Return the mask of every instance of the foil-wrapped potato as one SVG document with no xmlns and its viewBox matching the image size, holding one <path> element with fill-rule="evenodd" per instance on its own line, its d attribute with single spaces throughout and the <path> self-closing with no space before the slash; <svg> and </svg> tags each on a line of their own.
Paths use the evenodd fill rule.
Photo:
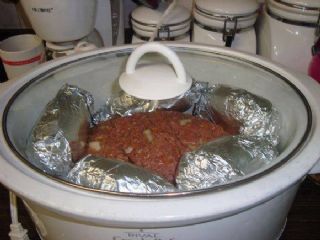
<svg viewBox="0 0 320 240">
<path fill-rule="evenodd" d="M 135 165 L 119 160 L 109 159 L 88 155 L 76 164 L 72 170 L 68 173 L 67 180 L 76 184 L 91 188 L 109 191 L 133 193 L 154 193 L 171 192 L 175 191 L 175 187 L 163 178 Z"/>
<path fill-rule="evenodd" d="M 181 159 L 178 168 L 176 179 L 178 189 L 185 191 L 208 188 L 224 184 L 245 175 L 251 174 L 272 162 L 278 155 L 277 149 L 268 141 L 255 138 L 250 138 L 237 135 L 239 136 L 228 136 L 217 139 L 206 144 L 194 151 L 186 153 Z"/>
<path fill-rule="evenodd" d="M 275 146 L 279 143 L 279 134 L 281 125 L 280 116 L 277 110 L 273 107 L 271 102 L 264 98 L 251 93 L 245 90 L 222 85 L 217 85 L 210 88 L 204 93 L 203 98 L 200 103 L 201 109 L 200 107 L 199 115 L 206 118 L 210 118 L 217 123 L 223 126 L 225 130 L 233 134 L 239 134 L 250 137 L 255 137 L 261 139 L 266 139 Z"/>
<path fill-rule="evenodd" d="M 42 113 L 32 130 L 27 143 L 27 147 L 26 151 L 29 161 L 39 168 L 48 173 L 55 176 L 65 176 L 76 161 L 83 157 L 86 147 L 89 128 L 91 120 L 91 113 L 93 106 L 93 98 L 89 93 L 75 86 L 69 85 L 64 85 L 58 92 L 55 98 L 48 103 Z"/>
</svg>

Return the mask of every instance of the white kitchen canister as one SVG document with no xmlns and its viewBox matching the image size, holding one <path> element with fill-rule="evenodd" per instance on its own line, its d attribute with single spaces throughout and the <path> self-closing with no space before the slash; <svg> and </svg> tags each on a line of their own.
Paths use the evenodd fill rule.
<svg viewBox="0 0 320 240">
<path fill-rule="evenodd" d="M 320 11 L 320 0 L 268 0 L 262 14 L 262 16 L 258 30 L 258 53 L 263 56 L 268 58 L 275 62 L 304 73 L 307 73 L 308 66 L 311 60 L 312 56 L 311 48 L 314 44 L 316 28 L 319 28 L 318 20 Z"/>
<path fill-rule="evenodd" d="M 256 53 L 256 35 L 254 27 L 258 14 L 259 4 L 254 0 L 232 1 L 234 0 L 196 0 L 193 12 L 194 18 L 192 41 L 198 43 L 220 46 L 224 46 L 251 53 Z"/>
<path fill-rule="evenodd" d="M 190 33 L 191 15 L 190 11 L 186 8 L 177 4 L 164 20 L 162 25 L 158 31 L 157 36 L 155 40 L 173 41 L 186 42 L 190 42 Z M 168 6 L 164 4 L 160 4 L 159 8 L 155 10 L 144 6 L 139 7 L 133 10 L 131 17 L 131 21 L 133 32 L 132 43 L 138 43 L 148 41 L 154 32 L 158 22 Z"/>
</svg>

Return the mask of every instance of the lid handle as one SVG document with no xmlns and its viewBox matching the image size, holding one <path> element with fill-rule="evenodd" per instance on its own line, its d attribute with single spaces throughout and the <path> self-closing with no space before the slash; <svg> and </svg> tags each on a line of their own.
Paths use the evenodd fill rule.
<svg viewBox="0 0 320 240">
<path fill-rule="evenodd" d="M 185 70 L 182 63 L 176 53 L 169 48 L 163 45 L 156 42 L 151 42 L 140 46 L 135 49 L 130 56 L 127 63 L 126 68 L 126 74 L 130 75 L 131 74 L 135 73 L 137 64 L 140 59 L 144 54 L 154 52 L 158 53 L 161 55 L 165 56 L 172 65 L 177 76 L 177 81 L 184 84 L 187 83 L 187 78 Z"/>
</svg>

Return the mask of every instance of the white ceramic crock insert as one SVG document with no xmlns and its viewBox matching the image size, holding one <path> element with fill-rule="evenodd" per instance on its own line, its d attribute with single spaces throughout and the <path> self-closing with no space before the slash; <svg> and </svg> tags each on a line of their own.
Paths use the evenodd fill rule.
<svg viewBox="0 0 320 240">
<path fill-rule="evenodd" d="M 96 106 L 103 104 L 105 98 L 118 90 L 117 80 L 124 69 L 127 58 L 133 47 L 122 47 L 98 50 L 73 56 L 47 63 L 25 76 L 2 87 L 0 106 L 2 114 L 1 121 L 2 129 L 0 137 L 0 181 L 24 199 L 30 208 L 42 238 L 47 240 L 122 239 L 136 240 L 147 236 L 151 239 L 178 240 L 211 239 L 234 239 L 238 240 L 257 239 L 264 240 L 277 239 L 280 233 L 300 182 L 317 162 L 320 155 L 318 144 L 320 140 L 320 108 L 318 102 L 320 98 L 319 84 L 306 76 L 292 73 L 261 58 L 230 50 L 205 46 L 173 44 L 170 47 L 177 53 L 183 64 L 193 78 L 200 81 L 207 81 L 211 84 L 223 83 L 246 89 L 251 92 L 269 99 L 280 111 L 283 123 L 281 134 L 280 155 L 276 162 L 266 169 L 261 169 L 245 179 L 222 186 L 200 191 L 143 196 L 90 190 L 55 179 L 44 174 L 30 165 L 24 158 L 25 141 L 35 121 L 46 104 L 64 83 L 75 84 L 91 92 L 96 100 Z M 160 58 L 152 54 L 144 56 L 142 60 L 148 61 Z"/>
</svg>

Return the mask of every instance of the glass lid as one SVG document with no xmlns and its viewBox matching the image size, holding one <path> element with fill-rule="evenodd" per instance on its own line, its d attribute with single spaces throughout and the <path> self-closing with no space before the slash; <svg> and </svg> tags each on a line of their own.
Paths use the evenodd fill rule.
<svg viewBox="0 0 320 240">
<path fill-rule="evenodd" d="M 251 60 L 244 55 L 235 54 L 231 51 L 222 51 L 203 47 L 180 45 L 171 45 L 170 48 L 175 51 L 194 82 L 192 90 L 188 97 L 182 96 L 183 100 L 192 98 L 191 104 L 186 108 L 164 109 L 168 112 L 176 111 L 191 115 L 196 112 L 193 117 L 212 122 L 222 128 L 225 133 L 220 139 L 210 140 L 209 148 L 207 142 L 200 144 L 194 149 L 189 149 L 183 156 L 188 155 L 188 151 L 193 152 L 210 148 L 208 156 L 212 156 L 210 151 L 223 148 L 225 152 L 221 153 L 222 159 L 229 167 L 234 168 L 227 175 L 227 181 L 222 180 L 216 184 L 203 186 L 197 188 L 191 185 L 198 180 L 211 182 L 215 170 L 197 169 L 201 176 L 195 180 L 185 179 L 189 176 L 182 176 L 185 171 L 194 172 L 189 165 L 188 157 L 181 157 L 173 175 L 177 179 L 171 179 L 156 173 L 161 176 L 161 182 L 158 178 L 152 183 L 161 185 L 162 180 L 174 188 L 169 188 L 170 195 L 189 194 L 219 190 L 243 184 L 261 177 L 283 165 L 299 150 L 308 136 L 311 124 L 311 114 L 308 103 L 300 91 L 287 79 L 271 69 Z M 37 137 L 42 136 L 50 130 L 68 125 L 67 129 L 81 125 L 80 120 L 85 115 L 78 112 L 75 116 L 69 117 L 70 111 L 78 111 L 78 106 L 64 110 L 64 116 L 55 122 L 43 117 L 49 104 L 54 105 L 53 101 L 62 88 L 69 86 L 79 88 L 94 99 L 94 106 L 90 105 L 89 113 L 87 120 L 91 121 L 94 114 L 98 112 L 114 99 L 119 100 L 121 95 L 118 80 L 119 76 L 124 72 L 128 57 L 132 51 L 134 47 L 124 47 L 117 50 L 110 50 L 98 51 L 94 54 L 79 54 L 77 59 L 71 57 L 69 61 L 62 60 L 60 64 L 39 75 L 35 76 L 15 93 L 6 107 L 3 122 L 3 128 L 6 139 L 12 150 L 18 158 L 37 172 L 61 183 L 91 191 L 106 192 L 113 194 L 123 194 L 116 191 L 103 188 L 106 180 L 99 187 L 78 183 L 80 177 L 74 182 L 64 176 L 42 169 L 40 165 L 34 164 L 34 159 L 30 159 L 30 139 L 35 138 L 35 127 L 38 131 Z M 155 62 L 167 64 L 164 58 L 155 53 L 149 53 L 143 56 L 139 64 L 144 65 Z M 220 120 L 223 115 L 229 120 L 235 119 L 237 131 L 230 131 L 224 126 L 225 121 L 220 121 L 209 114 L 218 114 Z M 139 102 L 139 108 L 130 109 L 131 113 L 122 117 L 118 114 L 109 116 L 108 121 L 116 119 L 130 119 L 135 112 L 143 111 Z M 256 116 L 258 120 L 262 115 L 270 120 L 267 128 L 263 120 L 259 126 L 252 127 L 252 117 Z M 148 102 L 148 112 L 158 111 L 162 103 Z M 94 123 L 90 122 L 87 133 L 90 135 L 99 124 L 103 124 L 102 120 Z M 151 134 L 153 127 L 142 130 L 147 140 L 155 141 Z M 73 160 L 69 163 L 67 171 L 80 172 L 74 169 L 80 160 Z M 179 120 L 179 127 L 184 127 L 195 119 L 188 118 Z M 43 129 L 36 127 L 44 119 L 52 122 Z M 97 147 L 96 141 L 80 142 L 83 145 Z M 168 193 L 159 191 L 162 186 L 157 186 L 154 195 L 168 195 Z M 159 142 L 160 147 L 151 151 L 170 151 Z M 69 104 L 67 97 L 57 100 L 64 106 Z M 262 123 L 263 133 L 256 131 L 255 135 L 250 132 L 259 127 Z M 191 164 L 199 160 L 197 155 L 191 155 Z M 200 132 L 200 130 L 187 129 L 187 133 Z M 123 153 L 129 154 L 134 150 L 126 148 Z M 220 163 L 215 162 L 211 167 L 218 169 Z M 65 95 L 71 96 L 73 92 L 69 88 Z M 243 116 L 251 112 L 249 117 L 243 121 Z M 244 142 L 250 145 L 234 145 L 240 142 Z M 118 185 L 123 180 L 115 177 Z M 129 134 L 126 139 L 133 140 L 133 136 Z M 131 169 L 136 162 L 129 161 Z M 62 129 L 62 134 L 68 134 L 66 129 Z M 113 141 L 117 141 L 116 136 L 112 134 Z M 146 179 L 149 175 L 144 175 L 140 180 Z M 77 92 L 77 96 L 82 96 L 83 92 Z M 128 171 L 119 170 L 120 175 Z M 73 132 L 72 137 L 81 135 Z M 270 138 L 268 143 L 260 143 Z M 125 195 L 135 194 L 126 191 Z M 50 150 L 55 151 L 56 144 Z M 262 158 L 268 163 L 261 163 Z M 107 105 L 108 110 L 114 106 Z M 237 110 L 239 114 L 231 115 Z M 136 173 L 140 171 L 141 164 Z M 232 153 L 226 153 L 231 149 Z M 207 178 L 201 177 L 207 174 Z M 178 184 L 184 185 L 178 188 Z M 272 111 L 277 112 L 274 116 Z M 228 146 L 223 145 L 226 141 Z M 196 128 L 201 127 L 195 124 Z M 181 164 L 183 158 L 185 162 Z"/>
</svg>

